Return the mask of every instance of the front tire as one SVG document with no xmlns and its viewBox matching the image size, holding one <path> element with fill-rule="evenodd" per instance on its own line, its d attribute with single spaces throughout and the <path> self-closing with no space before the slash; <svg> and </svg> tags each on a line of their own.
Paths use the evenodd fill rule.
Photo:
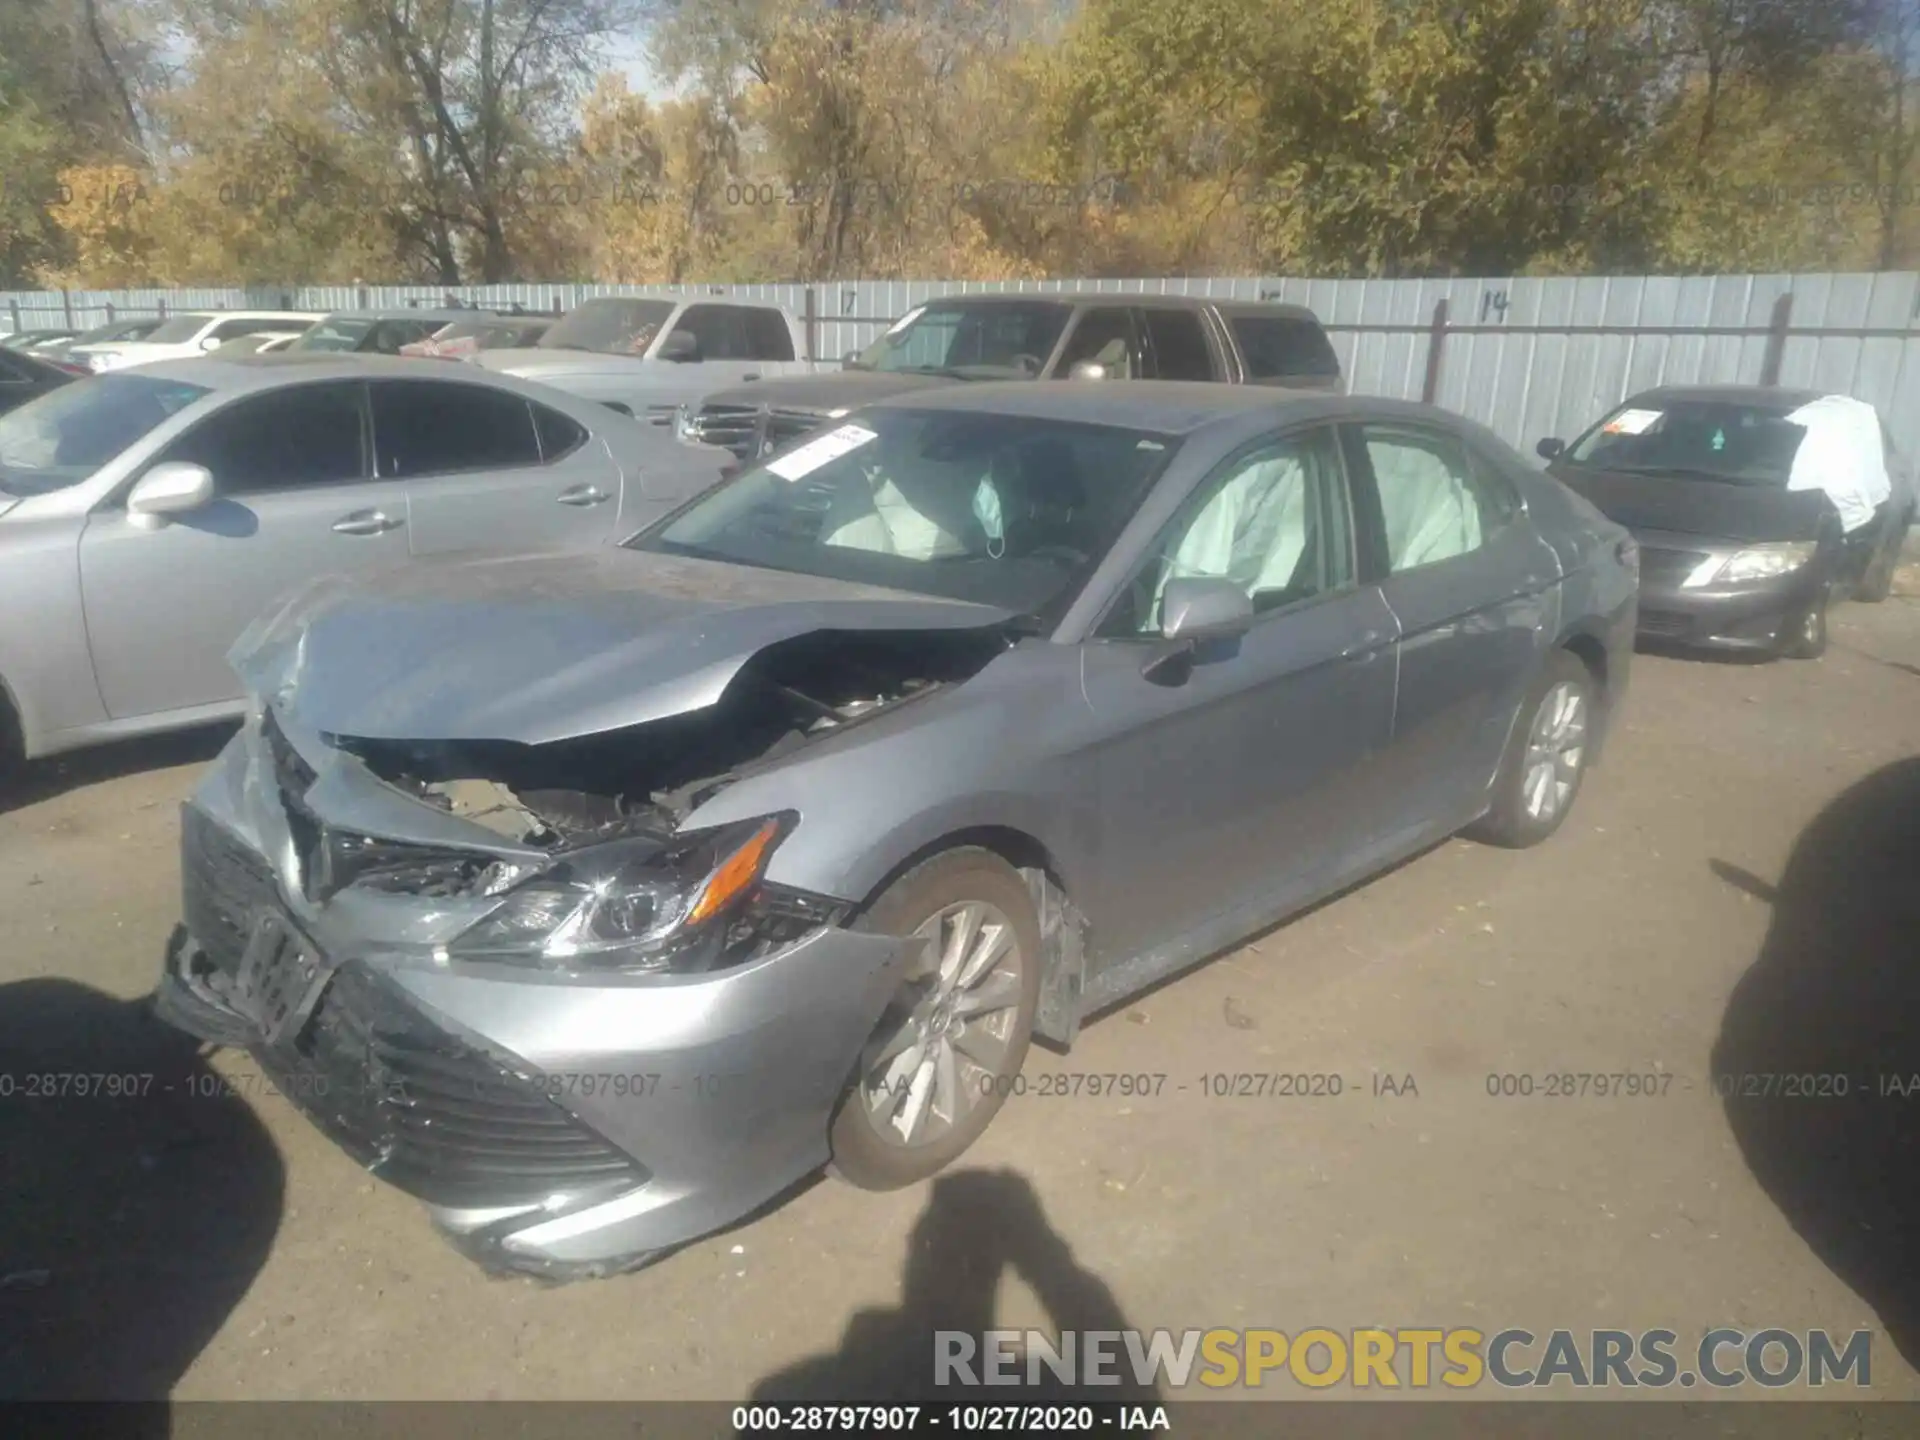
<svg viewBox="0 0 1920 1440">
<path fill-rule="evenodd" d="M 1528 691 L 1492 789 L 1489 812 L 1465 832 L 1473 839 L 1506 848 L 1526 848 L 1543 842 L 1560 827 L 1578 795 L 1590 750 L 1596 688 L 1593 674 L 1575 654 L 1560 649 L 1550 657 Z"/>
<path fill-rule="evenodd" d="M 1831 604 L 1831 592 L 1823 587 L 1796 622 L 1794 630 L 1782 648 L 1782 654 L 1787 658 L 1806 660 L 1818 659 L 1825 653 L 1828 646 L 1828 614 Z"/>
<path fill-rule="evenodd" d="M 1042 950 L 1039 924 L 1028 888 L 1017 872 L 990 851 L 968 847 L 942 853 L 908 871 L 885 890 L 857 926 L 881 934 L 925 937 L 928 941 L 863 1050 L 830 1128 L 831 1167 L 840 1178 L 869 1191 L 898 1189 L 929 1177 L 952 1162 L 984 1132 L 1024 1065 L 1039 997 Z"/>
</svg>

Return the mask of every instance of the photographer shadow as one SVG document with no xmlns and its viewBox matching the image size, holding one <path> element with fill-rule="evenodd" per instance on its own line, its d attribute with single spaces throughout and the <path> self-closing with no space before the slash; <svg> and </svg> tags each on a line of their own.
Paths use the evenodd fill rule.
<svg viewBox="0 0 1920 1440">
<path fill-rule="evenodd" d="M 0 986 L 0 1163 L 7 1176 L 0 1206 L 0 1400 L 163 1401 L 248 1290 L 267 1257 L 282 1214 L 284 1169 L 276 1147 L 257 1115 L 207 1065 L 196 1042 L 154 1018 L 145 1000 L 127 1002 L 66 979 L 34 979 Z M 138 1433 L 167 1433 L 165 1410 L 153 1406 Z"/>
<path fill-rule="evenodd" d="M 1711 862 L 1722 880 L 1773 904 L 1771 924 L 1760 955 L 1734 988 L 1710 1062 L 1729 1123 L 1751 1172 L 1816 1256 L 1876 1310 L 1886 1334 L 1908 1363 L 1920 1368 L 1920 758 L 1888 765 L 1843 793 L 1812 822 L 1796 842 L 1777 888 L 1724 861 Z"/>
<path fill-rule="evenodd" d="M 935 1384 L 936 1331 L 968 1335 L 976 1346 L 968 1368 L 983 1379 L 982 1334 L 994 1328 L 996 1290 L 1008 1267 L 1031 1287 L 1051 1319 L 1054 1332 L 1124 1331 L 1130 1327 L 1109 1287 L 1079 1264 L 1063 1237 L 1049 1225 L 1033 1185 L 1013 1171 L 970 1170 L 944 1175 L 933 1181 L 929 1203 L 910 1237 L 901 1304 L 894 1309 L 862 1311 L 849 1322 L 838 1351 L 812 1358 L 762 1380 L 753 1391 L 750 1403 L 923 1403 L 937 1400 L 1154 1403 L 1158 1387 L 1135 1384 L 1122 1342 L 1109 1341 L 1107 1372 L 1121 1383 L 1088 1385 L 1077 1369 L 1071 1387 L 1039 1365 L 1039 1384 L 1028 1385 L 1026 1362 L 1011 1368 L 1020 1385 Z"/>
</svg>

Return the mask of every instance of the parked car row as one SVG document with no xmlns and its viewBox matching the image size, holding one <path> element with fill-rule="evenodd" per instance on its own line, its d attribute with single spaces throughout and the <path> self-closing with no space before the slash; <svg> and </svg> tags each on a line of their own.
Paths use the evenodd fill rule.
<svg viewBox="0 0 1920 1440">
<path fill-rule="evenodd" d="M 737 349 L 805 350 L 743 303 L 594 299 L 524 344 L 439 367 L 365 349 L 387 315 L 335 316 L 277 355 L 201 354 L 73 378 L 0 418 L 0 716 L 26 756 L 222 717 L 243 721 L 182 812 L 183 922 L 165 946 L 157 1012 L 204 1042 L 245 1047 L 287 1097 L 366 1168 L 425 1201 L 439 1229 L 485 1266 L 569 1278 L 629 1269 L 751 1212 L 821 1165 L 868 1189 L 908 1185 L 951 1163 L 985 1131 L 1036 1035 L 1068 1046 L 1084 1019 L 1453 834 L 1528 847 L 1564 824 L 1628 694 L 1637 630 L 1761 648 L 1809 654 L 1808 613 L 1848 590 L 1872 598 L 1913 505 L 1913 478 L 1870 407 L 1811 392 L 1666 389 L 1637 396 L 1535 467 L 1484 427 L 1432 407 L 1346 394 L 1323 327 L 1298 307 L 1070 293 L 931 301 L 831 374 Z M 733 366 L 738 389 L 667 404 Z"/>
</svg>

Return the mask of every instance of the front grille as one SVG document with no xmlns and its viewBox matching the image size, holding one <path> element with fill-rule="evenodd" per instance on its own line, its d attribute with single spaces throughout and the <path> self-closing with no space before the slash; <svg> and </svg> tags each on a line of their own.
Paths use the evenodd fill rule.
<svg viewBox="0 0 1920 1440">
<path fill-rule="evenodd" d="M 1642 545 L 1640 566 L 1642 583 L 1660 586 L 1677 586 L 1702 563 L 1708 558 L 1708 552 L 1654 547 Z"/>
<path fill-rule="evenodd" d="M 725 447 L 739 459 L 750 462 L 756 460 L 767 446 L 776 449 L 819 428 L 828 418 L 810 410 L 768 408 L 764 413 L 760 407 L 719 404 L 709 404 L 700 411 L 694 423 L 695 436 L 704 443 Z"/>
<path fill-rule="evenodd" d="M 717 404 L 708 404 L 699 412 L 694 426 L 696 438 L 707 444 L 724 447 L 740 459 L 750 461 L 757 458 L 759 414 L 758 407 Z"/>
<path fill-rule="evenodd" d="M 1659 637 L 1675 637 L 1687 633 L 1692 625 L 1690 619 L 1684 615 L 1643 609 L 1638 614 L 1637 627 L 1640 634 Z"/>
<path fill-rule="evenodd" d="M 494 1056 L 454 1038 L 425 1020 L 391 983 L 356 963 L 343 965 L 297 1038 L 254 1054 L 279 1089 L 370 1172 L 427 1202 L 451 1206 L 489 1206 L 539 1202 L 560 1191 L 630 1188 L 648 1178 L 642 1167 Z"/>
<path fill-rule="evenodd" d="M 278 894 L 272 871 L 266 860 L 194 806 L 182 806 L 182 852 L 183 914 L 185 923 L 215 966 L 230 976 L 236 974 L 258 908 L 278 904 Z"/>
<path fill-rule="evenodd" d="M 825 421 L 825 417 L 811 412 L 775 409 L 769 412 L 765 432 L 765 441 L 776 449 L 797 438 L 818 429 Z"/>
</svg>

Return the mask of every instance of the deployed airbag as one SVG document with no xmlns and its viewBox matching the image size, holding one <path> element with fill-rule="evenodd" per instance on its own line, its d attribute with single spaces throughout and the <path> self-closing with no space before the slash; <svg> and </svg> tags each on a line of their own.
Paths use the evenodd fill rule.
<svg viewBox="0 0 1920 1440">
<path fill-rule="evenodd" d="M 1829 395 L 1804 405 L 1787 416 L 1788 421 L 1805 429 L 1806 435 L 1795 454 L 1788 482 L 1788 490 L 1822 490 L 1830 497 L 1840 515 L 1844 529 L 1850 533 L 1870 522 L 1879 506 L 1892 495 L 1878 413 L 1872 405 L 1846 396 Z"/>
</svg>

